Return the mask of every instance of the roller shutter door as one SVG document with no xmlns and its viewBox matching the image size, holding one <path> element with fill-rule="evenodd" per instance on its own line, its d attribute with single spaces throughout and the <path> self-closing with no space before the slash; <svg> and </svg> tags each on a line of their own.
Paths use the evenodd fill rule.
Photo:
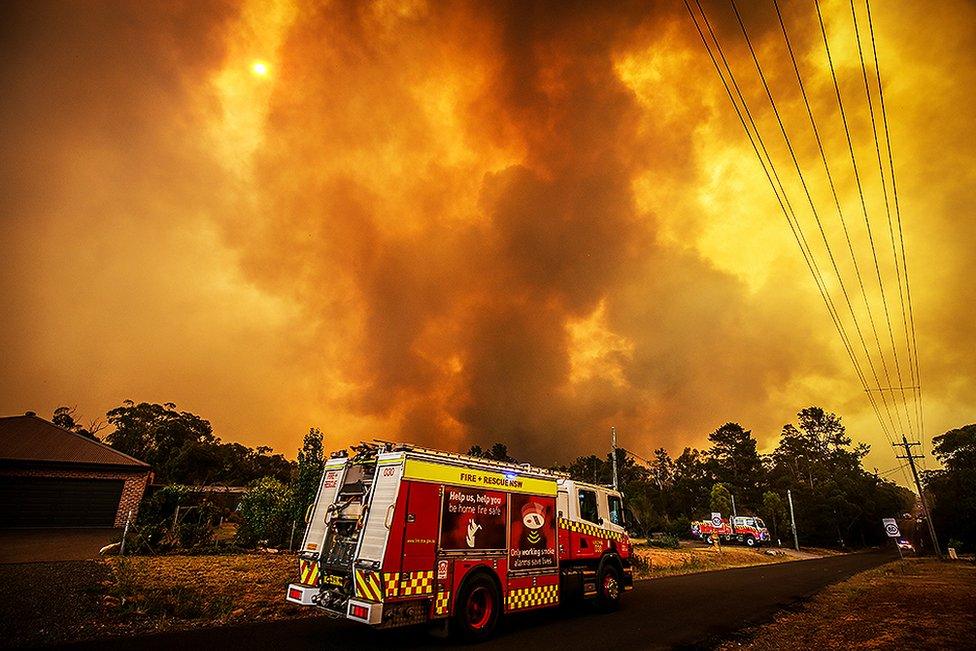
<svg viewBox="0 0 976 651">
<path fill-rule="evenodd" d="M 113 527 L 124 484 L 122 480 L 24 477 L 0 477 L 0 528 Z"/>
</svg>

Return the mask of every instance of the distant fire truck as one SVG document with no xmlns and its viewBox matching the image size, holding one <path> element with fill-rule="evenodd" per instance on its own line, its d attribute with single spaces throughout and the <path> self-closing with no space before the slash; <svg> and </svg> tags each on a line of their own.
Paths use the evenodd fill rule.
<svg viewBox="0 0 976 651">
<path fill-rule="evenodd" d="M 340 452 L 327 461 L 299 555 L 299 581 L 288 586 L 287 599 L 293 603 L 316 606 L 331 614 L 380 627 L 433 623 L 469 642 L 489 636 L 502 614 L 556 606 L 571 598 L 590 599 L 608 610 L 618 606 L 622 592 L 633 587 L 630 543 L 625 529 L 622 495 L 608 488 L 570 480 L 568 475 L 539 468 L 404 445 L 364 443 L 351 458 Z"/>
<path fill-rule="evenodd" d="M 692 523 L 692 534 L 706 541 L 717 535 L 721 542 L 728 543 L 735 542 L 744 544 L 749 547 L 756 547 L 770 540 L 769 532 L 761 518 L 749 516 L 737 516 L 730 519 L 721 519 L 721 525 L 716 525 L 712 520 L 704 520 Z"/>
</svg>

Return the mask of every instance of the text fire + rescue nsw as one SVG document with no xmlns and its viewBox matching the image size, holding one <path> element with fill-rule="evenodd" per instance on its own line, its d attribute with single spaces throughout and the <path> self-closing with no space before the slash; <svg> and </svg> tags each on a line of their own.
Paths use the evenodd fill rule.
<svg viewBox="0 0 976 651">
<path fill-rule="evenodd" d="M 461 482 L 480 483 L 491 486 L 503 486 L 517 489 L 523 487 L 523 481 L 516 479 L 510 479 L 506 477 L 500 477 L 489 475 L 483 475 L 468 473 L 460 473 L 460 478 Z"/>
</svg>

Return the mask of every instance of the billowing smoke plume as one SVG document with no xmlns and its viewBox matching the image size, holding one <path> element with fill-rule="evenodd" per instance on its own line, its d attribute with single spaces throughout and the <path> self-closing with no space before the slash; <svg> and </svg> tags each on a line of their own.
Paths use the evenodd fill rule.
<svg viewBox="0 0 976 651">
<path fill-rule="evenodd" d="M 271 0 L 221 8 L 145 9 L 23 6 L 6 22 L 3 178 L 6 205 L 2 236 L 10 273 L 2 282 L 11 307 L 0 332 L 10 355 L 2 364 L 5 412 L 69 401 L 96 413 L 126 398 L 168 400 L 212 418 L 223 436 L 291 448 L 308 425 L 319 425 L 336 445 L 374 436 L 452 448 L 505 440 L 516 454 L 544 463 L 603 448 L 611 423 L 629 448 L 700 446 L 706 433 L 727 420 L 740 420 L 767 444 L 796 410 L 815 401 L 850 416 L 861 438 L 880 440 L 845 355 L 682 4 L 338 2 L 299 7 Z M 911 217 L 924 225 L 908 232 L 919 268 L 933 251 L 923 236 L 938 237 L 950 293 L 918 298 L 951 321 L 958 310 L 955 259 L 965 259 L 966 240 L 939 235 L 962 196 L 944 177 L 939 210 Z M 787 8 L 797 47 L 813 59 L 818 43 L 809 11 Z M 706 5 L 744 73 L 746 55 L 726 5 Z M 761 49 L 777 47 L 775 14 L 750 8 L 746 19 Z M 892 60 L 915 50 L 894 40 L 911 22 L 908 16 L 879 16 Z M 954 397 L 934 395 L 949 426 L 974 386 L 967 379 Z M 811 94 L 818 109 L 829 110 L 829 76 L 811 63 Z M 890 103 L 910 125 L 916 104 L 907 85 L 893 84 Z M 931 373 L 951 377 L 959 348 L 943 341 Z M 800 128 L 805 114 L 794 89 L 783 91 L 784 112 Z M 785 89 L 792 70 L 770 49 L 772 79 Z M 934 145 L 901 129 L 905 157 Z M 908 197 L 924 178 L 904 170 Z M 936 281 L 921 267 L 914 278 L 920 288 Z M 258 58 L 269 65 L 267 77 L 248 72 Z M 972 341 L 972 332 L 952 330 L 950 342 Z M 761 89 L 751 80 L 745 88 L 759 106 Z M 940 329 L 922 319 L 920 333 Z"/>
</svg>

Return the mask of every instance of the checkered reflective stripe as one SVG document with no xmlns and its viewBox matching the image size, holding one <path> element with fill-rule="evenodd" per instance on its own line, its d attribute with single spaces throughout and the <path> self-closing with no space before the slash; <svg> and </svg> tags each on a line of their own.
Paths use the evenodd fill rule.
<svg viewBox="0 0 976 651">
<path fill-rule="evenodd" d="M 620 541 L 623 537 L 623 534 L 599 527 L 593 524 L 560 518 L 559 521 L 559 526 L 564 529 L 587 535 Z"/>
<path fill-rule="evenodd" d="M 383 602 L 383 593 L 380 584 L 380 578 L 378 572 L 366 571 L 357 569 L 355 572 L 355 588 L 356 596 L 370 601 L 379 602 Z"/>
<path fill-rule="evenodd" d="M 300 581 L 301 585 L 314 586 L 318 584 L 319 573 L 318 562 L 301 559 L 299 561 L 299 569 Z"/>
<path fill-rule="evenodd" d="M 400 574 L 400 579 L 398 588 L 399 596 L 429 595 L 433 592 L 434 584 L 434 570 L 403 573 Z"/>
<path fill-rule="evenodd" d="M 553 604 L 557 603 L 559 598 L 558 589 L 558 584 L 537 586 L 512 589 L 508 594 L 506 598 L 506 605 L 509 610 L 515 610 Z"/>
<path fill-rule="evenodd" d="M 399 578 L 400 574 L 396 572 L 392 573 L 386 571 L 383 575 L 385 589 L 384 593 L 386 597 L 397 597 Z"/>
<path fill-rule="evenodd" d="M 434 605 L 434 614 L 437 616 L 447 615 L 449 610 L 450 596 L 451 594 L 449 590 L 444 592 L 440 592 L 436 594 Z"/>
</svg>

